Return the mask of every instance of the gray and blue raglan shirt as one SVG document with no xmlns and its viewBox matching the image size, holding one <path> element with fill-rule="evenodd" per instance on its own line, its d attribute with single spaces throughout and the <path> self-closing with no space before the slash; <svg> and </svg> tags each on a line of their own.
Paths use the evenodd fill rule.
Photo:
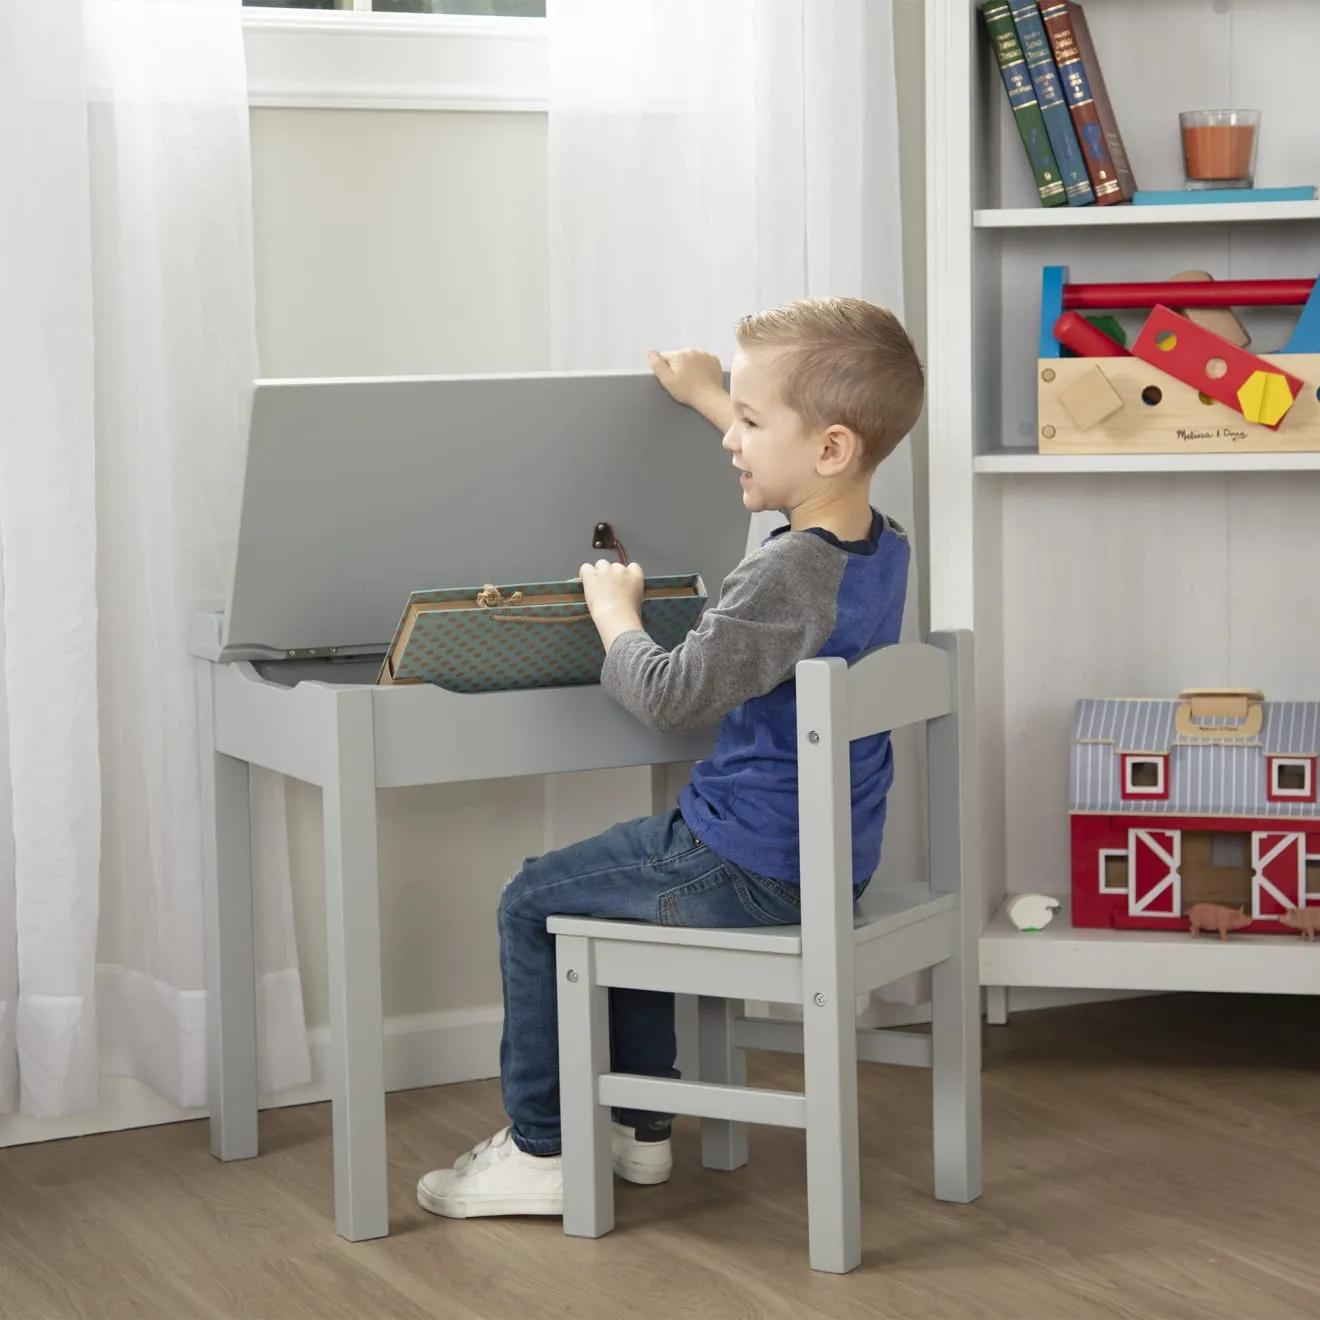
<svg viewBox="0 0 1320 1320">
<path fill-rule="evenodd" d="M 868 540 L 844 543 L 825 529 L 776 529 L 725 580 L 718 599 L 680 645 L 667 653 L 640 630 L 620 635 L 606 657 L 600 682 L 608 694 L 648 727 L 666 733 L 718 723 L 715 749 L 694 768 L 678 804 L 691 831 L 720 856 L 751 871 L 793 884 L 799 880 L 795 665 L 815 656 L 839 656 L 850 662 L 869 650 L 899 641 L 911 552 L 904 529 L 875 510 Z M 883 733 L 851 744 L 854 884 L 871 877 L 878 863 L 893 765 L 890 735 Z"/>
</svg>

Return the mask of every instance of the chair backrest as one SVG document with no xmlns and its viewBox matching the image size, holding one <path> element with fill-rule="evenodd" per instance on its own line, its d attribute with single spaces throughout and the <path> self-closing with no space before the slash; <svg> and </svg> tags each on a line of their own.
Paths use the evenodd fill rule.
<svg viewBox="0 0 1320 1320">
<path fill-rule="evenodd" d="M 928 819 L 932 891 L 962 893 L 975 828 L 974 661 L 970 631 L 932 632 L 926 643 L 902 643 L 869 652 L 850 666 L 840 658 L 814 658 L 796 666 L 799 820 L 804 959 L 851 956 L 853 922 L 850 745 L 856 739 L 918 723 L 926 724 Z"/>
</svg>

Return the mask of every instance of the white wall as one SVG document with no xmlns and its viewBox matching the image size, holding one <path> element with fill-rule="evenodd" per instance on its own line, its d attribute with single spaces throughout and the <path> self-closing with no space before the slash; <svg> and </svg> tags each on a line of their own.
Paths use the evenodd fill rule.
<svg viewBox="0 0 1320 1320">
<path fill-rule="evenodd" d="M 546 118 L 541 114 L 262 109 L 251 112 L 259 340 L 263 373 L 269 376 L 371 375 L 542 369 L 548 362 L 548 289 L 546 217 Z"/>
</svg>

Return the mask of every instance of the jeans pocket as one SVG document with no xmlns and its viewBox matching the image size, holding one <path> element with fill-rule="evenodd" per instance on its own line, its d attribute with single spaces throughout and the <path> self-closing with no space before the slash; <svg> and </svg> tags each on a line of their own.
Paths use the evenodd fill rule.
<svg viewBox="0 0 1320 1320">
<path fill-rule="evenodd" d="M 657 899 L 657 922 L 667 925 L 691 927 L 740 927 L 796 924 L 800 919 L 799 905 L 789 888 L 770 882 L 774 889 L 765 887 L 765 881 L 719 861 L 710 871 L 662 892 Z"/>
<path fill-rule="evenodd" d="M 798 925 L 801 920 L 800 894 L 795 888 L 770 878 L 743 871 L 738 878 L 738 889 L 740 898 L 747 910 L 762 925 Z"/>
<path fill-rule="evenodd" d="M 647 858 L 647 863 L 652 869 L 662 872 L 671 868 L 698 865 L 702 853 L 709 853 L 707 846 L 694 835 L 679 811 L 675 810 L 670 815 L 665 833 L 658 842 L 659 850 Z M 712 868 L 719 860 L 711 854 Z"/>
<path fill-rule="evenodd" d="M 747 925 L 746 914 L 735 887 L 734 876 L 712 852 L 710 869 L 660 892 L 656 901 L 656 920 L 659 924 L 690 927 L 713 927 Z"/>
</svg>

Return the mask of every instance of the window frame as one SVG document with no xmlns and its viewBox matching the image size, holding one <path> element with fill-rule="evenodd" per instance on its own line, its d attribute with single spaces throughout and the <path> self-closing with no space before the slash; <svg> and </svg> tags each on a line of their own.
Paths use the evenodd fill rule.
<svg viewBox="0 0 1320 1320">
<path fill-rule="evenodd" d="M 1132 876 L 1131 871 L 1131 859 L 1127 848 L 1099 848 L 1098 853 L 1098 893 L 1108 896 L 1126 896 L 1130 893 Z M 1125 880 L 1121 886 L 1112 886 L 1107 883 L 1107 861 L 1111 859 L 1122 859 L 1125 869 Z"/>
<path fill-rule="evenodd" d="M 1131 753 L 1121 753 L 1121 796 L 1124 801 L 1167 800 L 1169 796 L 1169 759 L 1167 754 L 1141 752 Z M 1159 766 L 1159 783 L 1154 787 L 1135 786 L 1132 782 L 1132 769 L 1135 763 L 1154 762 Z"/>
<path fill-rule="evenodd" d="M 243 27 L 251 108 L 313 108 L 544 113 L 548 103 L 546 19 L 460 15 L 400 14 L 243 7 Z"/>
<path fill-rule="evenodd" d="M 1302 755 L 1267 756 L 1267 800 L 1272 803 L 1316 802 L 1316 766 L 1314 757 Z M 1286 767 L 1301 767 L 1305 773 L 1305 784 L 1301 790 L 1279 788 L 1278 771 Z"/>
</svg>

